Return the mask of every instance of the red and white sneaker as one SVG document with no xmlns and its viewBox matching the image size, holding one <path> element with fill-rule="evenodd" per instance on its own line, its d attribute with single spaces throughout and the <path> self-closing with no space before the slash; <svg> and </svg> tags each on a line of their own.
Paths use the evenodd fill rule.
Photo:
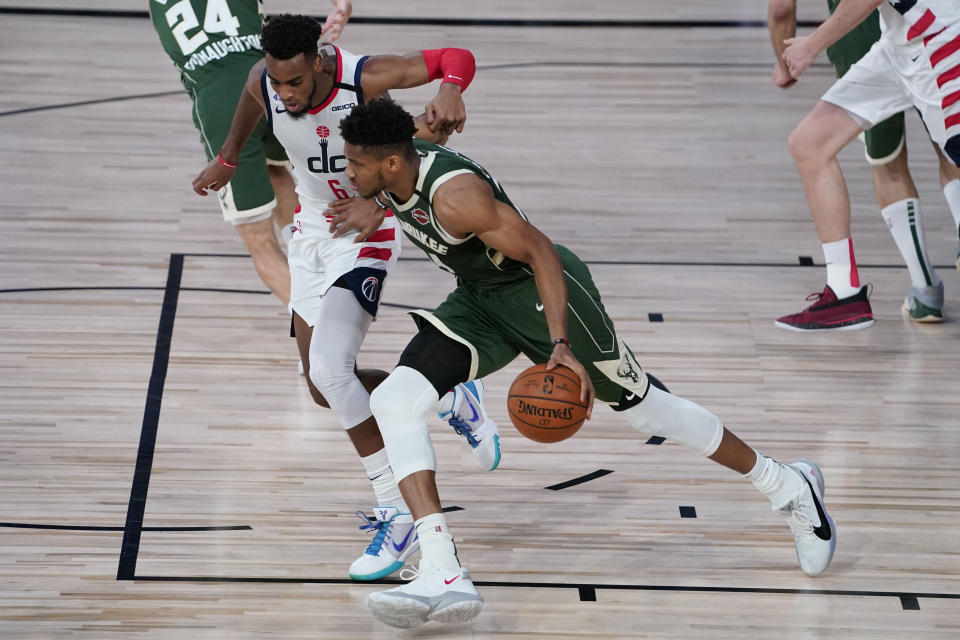
<svg viewBox="0 0 960 640">
<path fill-rule="evenodd" d="M 800 312 L 778 318 L 775 322 L 777 327 L 798 331 L 849 330 L 864 329 L 873 326 L 875 322 L 868 298 L 868 287 L 864 286 L 854 295 L 839 300 L 828 284 L 822 292 L 809 295 L 806 300 L 816 300 L 812 305 Z"/>
</svg>

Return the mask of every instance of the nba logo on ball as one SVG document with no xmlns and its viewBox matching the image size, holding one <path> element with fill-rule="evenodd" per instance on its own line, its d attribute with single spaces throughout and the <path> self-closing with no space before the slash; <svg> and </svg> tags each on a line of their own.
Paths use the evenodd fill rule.
<svg viewBox="0 0 960 640">
<path fill-rule="evenodd" d="M 554 385 L 554 377 L 551 375 L 545 375 L 543 381 L 543 386 L 542 390 L 544 394 L 552 394 Z"/>
<path fill-rule="evenodd" d="M 361 286 L 361 290 L 364 296 L 371 302 L 375 301 L 377 298 L 379 287 L 379 282 L 378 278 L 370 276 L 364 280 Z"/>
</svg>

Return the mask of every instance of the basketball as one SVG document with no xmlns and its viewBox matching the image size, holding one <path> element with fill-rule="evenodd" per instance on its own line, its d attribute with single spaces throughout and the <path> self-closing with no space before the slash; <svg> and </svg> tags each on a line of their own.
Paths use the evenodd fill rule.
<svg viewBox="0 0 960 640">
<path fill-rule="evenodd" d="M 561 365 L 547 372 L 545 363 L 530 367 L 517 376 L 510 388 L 507 399 L 509 416 L 517 430 L 528 439 L 543 443 L 554 443 L 568 438 L 578 431 L 586 418 L 587 408 L 580 400 L 580 379 L 572 370 Z"/>
</svg>

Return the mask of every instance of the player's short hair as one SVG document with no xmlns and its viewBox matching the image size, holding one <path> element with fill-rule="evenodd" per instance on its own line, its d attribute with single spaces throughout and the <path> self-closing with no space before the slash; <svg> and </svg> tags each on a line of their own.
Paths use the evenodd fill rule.
<svg viewBox="0 0 960 640">
<path fill-rule="evenodd" d="M 309 58 L 317 55 L 317 44 L 322 31 L 320 23 L 310 16 L 300 15 L 282 14 L 271 18 L 266 22 L 261 34 L 261 43 L 263 51 L 270 56 L 279 60 L 285 60 L 293 58 L 301 53 Z"/>
<path fill-rule="evenodd" d="M 367 151 L 377 154 L 381 158 L 394 154 L 405 156 L 415 153 L 412 140 L 413 136 L 417 129 L 412 116 L 398 104 L 387 100 L 376 100 L 353 108 L 350 114 L 340 121 L 340 130 L 344 141 L 350 144 L 362 147 Z"/>
</svg>

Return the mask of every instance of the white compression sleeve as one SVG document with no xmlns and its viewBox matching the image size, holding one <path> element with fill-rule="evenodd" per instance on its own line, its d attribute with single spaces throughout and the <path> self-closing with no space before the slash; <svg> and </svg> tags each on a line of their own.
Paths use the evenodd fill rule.
<svg viewBox="0 0 960 640">
<path fill-rule="evenodd" d="M 436 458 L 427 424 L 427 416 L 437 411 L 439 397 L 431 383 L 417 370 L 404 366 L 398 366 L 371 394 L 370 407 L 378 423 L 397 483 L 407 476 L 418 471 L 436 469 Z"/>
</svg>

